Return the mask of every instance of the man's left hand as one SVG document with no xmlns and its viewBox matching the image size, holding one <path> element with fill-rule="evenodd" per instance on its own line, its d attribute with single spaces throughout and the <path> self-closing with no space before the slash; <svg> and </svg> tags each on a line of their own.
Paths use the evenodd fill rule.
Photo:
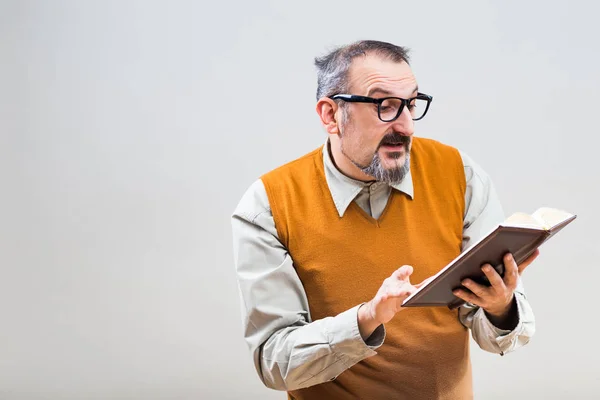
<svg viewBox="0 0 600 400">
<path fill-rule="evenodd" d="M 482 269 L 492 286 L 485 286 L 477 283 L 470 279 L 466 279 L 461 283 L 472 292 L 461 289 L 456 289 L 453 293 L 458 297 L 465 301 L 481 307 L 490 315 L 496 319 L 503 319 L 507 317 L 513 305 L 514 291 L 517 288 L 518 278 L 529 265 L 536 259 L 539 254 L 539 250 L 536 250 L 532 255 L 519 265 L 517 265 L 512 255 L 508 252 L 504 258 L 505 273 L 503 279 L 490 264 L 483 264 Z"/>
</svg>

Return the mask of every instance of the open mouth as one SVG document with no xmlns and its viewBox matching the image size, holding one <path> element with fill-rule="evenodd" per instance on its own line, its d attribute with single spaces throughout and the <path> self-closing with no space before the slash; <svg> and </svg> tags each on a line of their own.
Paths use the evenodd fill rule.
<svg viewBox="0 0 600 400">
<path fill-rule="evenodd" d="M 405 148 L 405 144 L 403 143 L 385 143 L 381 146 L 387 150 L 393 150 L 397 151 L 402 150 Z"/>
<path fill-rule="evenodd" d="M 410 137 L 402 135 L 396 132 L 385 134 L 381 141 L 380 148 L 387 152 L 396 152 L 398 153 L 407 152 L 410 144 Z"/>
</svg>

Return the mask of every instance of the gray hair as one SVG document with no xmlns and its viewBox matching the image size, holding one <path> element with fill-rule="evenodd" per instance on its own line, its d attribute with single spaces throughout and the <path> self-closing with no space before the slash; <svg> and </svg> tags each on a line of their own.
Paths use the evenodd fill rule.
<svg viewBox="0 0 600 400">
<path fill-rule="evenodd" d="M 385 42 L 369 40 L 363 40 L 344 46 L 338 48 L 321 57 L 315 57 L 315 65 L 317 68 L 318 80 L 318 84 L 316 96 L 318 100 L 323 97 L 346 92 L 349 90 L 347 82 L 347 75 L 353 59 L 359 56 L 365 56 L 370 53 L 390 60 L 394 62 L 404 62 L 409 63 L 408 49 L 404 47 L 398 46 Z"/>
</svg>

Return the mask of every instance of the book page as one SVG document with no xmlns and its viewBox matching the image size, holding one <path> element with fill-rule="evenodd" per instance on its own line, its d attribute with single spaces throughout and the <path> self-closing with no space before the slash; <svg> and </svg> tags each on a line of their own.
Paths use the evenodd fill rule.
<svg viewBox="0 0 600 400">
<path fill-rule="evenodd" d="M 503 226 L 524 227 L 538 229 L 544 229 L 545 223 L 541 220 L 535 216 L 530 215 L 520 212 L 518 212 L 513 214 L 504 221 L 501 225 Z"/>
<path fill-rule="evenodd" d="M 532 215 L 538 219 L 544 221 L 544 228 L 549 229 L 565 221 L 574 215 L 564 211 L 556 209 L 546 207 L 542 207 L 535 211 Z"/>
</svg>

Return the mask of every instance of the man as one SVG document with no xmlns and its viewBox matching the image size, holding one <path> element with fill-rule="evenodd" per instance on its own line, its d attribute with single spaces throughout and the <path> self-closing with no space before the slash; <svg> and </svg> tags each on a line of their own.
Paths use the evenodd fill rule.
<svg viewBox="0 0 600 400">
<path fill-rule="evenodd" d="M 233 215 L 234 255 L 244 314 L 245 338 L 253 355 L 256 369 L 265 386 L 285 391 L 294 399 L 465 399 L 473 397 L 469 351 L 469 330 L 477 344 L 486 351 L 504 354 L 526 344 L 534 333 L 534 315 L 523 293 L 519 275 L 537 257 L 537 252 L 518 267 L 508 254 L 505 258 L 506 275 L 502 278 L 488 265 L 482 267 L 492 286 L 483 286 L 467 280 L 455 294 L 467 303 L 454 311 L 444 307 L 401 309 L 401 303 L 424 282 L 504 218 L 494 187 L 486 173 L 465 154 L 436 141 L 413 137 L 414 121 L 425 117 L 433 97 L 420 93 L 405 48 L 382 42 L 361 40 L 315 60 L 318 71 L 317 112 L 329 137 L 324 146 L 261 177 L 245 193 Z"/>
</svg>

